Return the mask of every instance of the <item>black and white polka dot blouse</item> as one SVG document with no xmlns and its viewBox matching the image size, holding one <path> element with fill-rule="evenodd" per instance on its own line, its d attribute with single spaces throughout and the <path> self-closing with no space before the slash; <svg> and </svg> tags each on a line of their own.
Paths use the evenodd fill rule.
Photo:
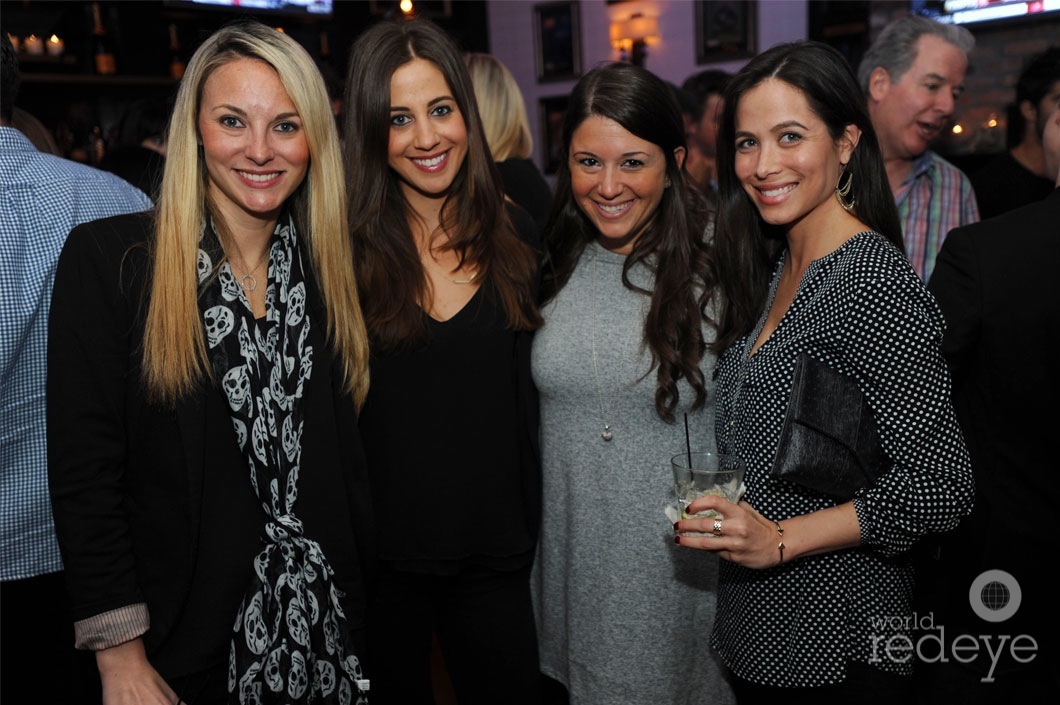
<svg viewBox="0 0 1060 705">
<path fill-rule="evenodd" d="M 861 547 L 798 559 L 766 570 L 752 570 L 723 560 L 713 644 L 736 674 L 753 682 L 778 686 L 810 686 L 843 681 L 845 664 L 853 659 L 894 673 L 911 673 L 915 655 L 901 649 L 910 632 L 913 573 L 904 553 L 923 534 L 951 529 L 971 508 L 974 490 L 969 457 L 951 405 L 949 376 L 939 349 L 944 325 L 940 310 L 900 251 L 875 232 L 863 232 L 811 264 L 790 307 L 769 339 L 750 357 L 749 352 L 760 331 L 773 298 L 783 261 L 777 263 L 768 303 L 756 330 L 719 357 L 716 388 L 717 434 L 720 451 L 738 453 L 746 462 L 747 501 L 768 519 L 781 520 L 834 505 L 828 497 L 768 476 L 776 454 L 797 356 L 803 351 L 856 379 L 874 414 L 890 469 L 853 500 L 861 531 Z"/>
</svg>

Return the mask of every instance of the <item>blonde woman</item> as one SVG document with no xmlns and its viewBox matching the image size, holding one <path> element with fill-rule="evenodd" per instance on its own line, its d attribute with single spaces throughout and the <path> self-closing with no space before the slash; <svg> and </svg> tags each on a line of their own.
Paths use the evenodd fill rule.
<svg viewBox="0 0 1060 705">
<path fill-rule="evenodd" d="M 492 55 L 480 53 L 470 53 L 465 56 L 490 151 L 500 173 L 507 197 L 528 211 L 541 229 L 546 223 L 552 198 L 551 188 L 531 158 L 533 143 L 521 90 L 507 67 Z"/>
<path fill-rule="evenodd" d="M 95 651 L 104 703 L 244 703 L 282 692 L 286 702 L 361 703 L 360 645 L 365 595 L 361 560 L 367 557 L 371 524 L 356 413 L 367 392 L 367 344 L 351 262 L 339 144 L 324 85 L 309 56 L 293 39 L 255 22 L 224 27 L 202 45 L 190 62 L 170 121 L 169 148 L 156 212 L 91 222 L 72 231 L 59 262 L 53 299 L 48 364 L 49 471 L 56 524 L 74 609 L 77 647 Z"/>
</svg>

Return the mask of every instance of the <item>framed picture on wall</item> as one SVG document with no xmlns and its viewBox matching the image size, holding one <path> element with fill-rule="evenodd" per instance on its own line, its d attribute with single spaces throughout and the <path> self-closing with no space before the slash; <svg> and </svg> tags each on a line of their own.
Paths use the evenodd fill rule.
<svg viewBox="0 0 1060 705">
<path fill-rule="evenodd" d="M 539 82 L 565 80 L 577 78 L 581 72 L 579 13 L 578 2 L 550 2 L 534 6 L 534 22 L 537 76 Z"/>
<path fill-rule="evenodd" d="M 697 64 L 704 64 L 752 57 L 756 53 L 757 25 L 757 2 L 753 0 L 697 0 L 695 4 L 696 14 L 696 30 Z"/>
<path fill-rule="evenodd" d="M 567 157 L 563 152 L 562 135 L 563 123 L 569 103 L 569 94 L 558 96 L 546 97 L 539 99 L 539 107 L 541 130 L 541 142 L 544 154 L 544 173 L 548 175 L 556 174 L 561 161 Z"/>
</svg>

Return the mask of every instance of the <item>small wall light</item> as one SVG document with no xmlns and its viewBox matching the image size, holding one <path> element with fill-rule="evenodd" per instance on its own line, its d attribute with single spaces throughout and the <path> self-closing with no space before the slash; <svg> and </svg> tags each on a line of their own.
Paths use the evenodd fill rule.
<svg viewBox="0 0 1060 705">
<path fill-rule="evenodd" d="M 624 20 L 612 21 L 610 25 L 610 37 L 612 46 L 620 51 L 622 61 L 627 61 L 638 66 L 643 66 L 647 51 L 647 46 L 649 42 L 653 43 L 659 40 L 659 29 L 658 18 L 646 16 L 641 13 L 637 13 Z"/>
</svg>

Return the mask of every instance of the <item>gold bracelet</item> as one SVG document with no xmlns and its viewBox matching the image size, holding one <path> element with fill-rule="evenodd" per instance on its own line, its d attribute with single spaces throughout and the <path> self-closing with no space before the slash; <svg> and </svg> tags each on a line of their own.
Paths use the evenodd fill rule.
<svg viewBox="0 0 1060 705">
<path fill-rule="evenodd" d="M 780 540 L 778 544 L 778 548 L 780 555 L 780 563 L 783 563 L 784 557 L 784 553 L 785 545 L 783 542 L 784 530 L 780 524 L 777 520 L 773 520 L 774 525 L 775 524 Z"/>
</svg>

